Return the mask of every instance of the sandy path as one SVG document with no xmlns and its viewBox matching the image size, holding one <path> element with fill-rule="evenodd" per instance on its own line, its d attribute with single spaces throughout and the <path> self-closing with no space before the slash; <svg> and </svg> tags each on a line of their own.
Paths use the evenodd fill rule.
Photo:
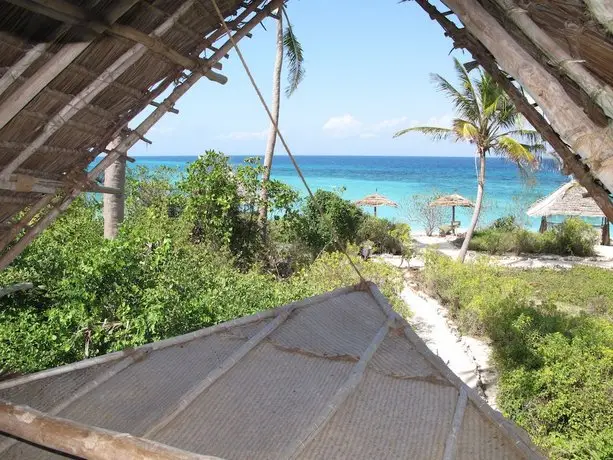
<svg viewBox="0 0 613 460">
<path fill-rule="evenodd" d="M 413 317 L 408 320 L 415 331 L 427 345 L 433 353 L 437 354 L 449 367 L 456 374 L 470 387 L 474 389 L 495 409 L 496 375 L 494 368 L 490 364 L 491 349 L 487 343 L 482 340 L 468 336 L 461 335 L 455 325 L 447 316 L 447 309 L 434 299 L 415 289 L 407 275 L 401 296 L 413 313 Z M 386 255 L 381 257 L 384 261 L 399 267 L 400 257 Z"/>
</svg>

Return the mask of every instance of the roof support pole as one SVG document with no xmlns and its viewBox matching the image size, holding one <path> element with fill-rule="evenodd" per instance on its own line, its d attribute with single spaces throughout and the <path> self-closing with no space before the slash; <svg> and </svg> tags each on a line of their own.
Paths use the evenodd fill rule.
<svg viewBox="0 0 613 460">
<path fill-rule="evenodd" d="M 92 40 L 84 42 L 73 43 L 63 46 L 58 52 L 21 86 L 4 101 L 0 108 L 0 130 L 46 86 L 67 67 L 91 44 Z M 15 65 L 15 75 L 19 75 L 49 47 L 40 46 L 33 48 L 26 59 L 27 55 Z M 126 13 L 139 0 L 127 0 L 119 3 L 114 11 L 107 18 L 109 22 L 114 22 Z"/>
<path fill-rule="evenodd" d="M 437 21 L 458 47 L 466 48 L 500 86 L 504 89 L 519 111 L 525 116 L 528 121 L 554 149 L 563 161 L 565 167 L 591 195 L 605 214 L 611 219 L 613 215 L 613 204 L 606 189 L 596 182 L 594 177 L 588 168 L 578 159 L 576 154 L 571 149 L 560 137 L 541 113 L 528 101 L 523 93 L 508 79 L 506 74 L 501 70 L 488 50 L 477 40 L 471 35 L 460 29 L 426 0 L 415 0 L 418 5 L 427 12 L 432 19 Z"/>
<path fill-rule="evenodd" d="M 126 153 L 139 139 L 143 135 L 173 107 L 178 99 L 201 78 L 202 74 L 194 72 L 181 84 L 177 86 L 169 96 L 135 129 L 112 151 L 88 173 L 86 179 L 81 181 L 66 197 L 26 231 L 22 238 L 13 245 L 0 259 L 0 270 L 9 265 L 37 235 L 46 228 L 60 216 L 81 192 L 83 187 L 89 182 L 94 179 L 120 156 L 125 149 Z M 282 5 L 283 0 L 271 0 L 254 15 L 234 34 L 233 39 L 236 43 L 245 36 L 263 20 L 268 16 L 269 12 Z M 21 230 L 26 227 L 39 211 L 51 203 L 53 196 L 49 195 L 34 205 L 27 214 L 28 219 L 21 219 L 19 223 L 20 230 L 11 232 L 12 238 L 3 238 L 0 242 L 0 250 L 4 249 Z M 211 63 L 219 61 L 233 46 L 232 40 L 228 40 L 209 60 Z M 243 19 L 255 11 L 262 2 L 256 0 L 249 5 L 244 12 Z"/>
<path fill-rule="evenodd" d="M 25 149 L 5 167 L 0 176 L 6 176 L 10 174 L 22 164 L 41 146 L 71 118 L 89 103 L 136 62 L 147 52 L 147 46 L 137 43 L 118 59 L 93 82 L 84 89 L 76 96 L 57 114 L 51 119 L 43 129 L 41 134 Z M 187 12 L 193 4 L 193 0 L 188 0 L 166 21 L 152 32 L 151 36 L 158 37 L 164 34 L 171 29 L 175 21 Z M 217 76 L 217 80 L 225 83 L 225 77 Z"/>
<path fill-rule="evenodd" d="M 390 316 L 379 330 L 356 364 L 353 368 L 348 378 L 341 386 L 323 410 L 299 436 L 296 440 L 295 439 L 279 457 L 283 459 L 293 459 L 299 456 L 307 446 L 317 435 L 325 425 L 334 415 L 342 405 L 357 387 L 362 380 L 368 364 L 387 335 L 395 320 L 395 316 Z"/>
<path fill-rule="evenodd" d="M 0 401 L 0 431 L 41 446 L 47 447 L 73 456 L 95 460 L 102 460 L 112 458 L 145 458 L 155 460 L 178 460 L 213 459 L 214 457 L 200 455 L 188 452 L 146 439 L 82 424 L 73 421 L 51 416 L 26 406 L 19 406 L 8 402 Z"/>
<path fill-rule="evenodd" d="M 519 7 L 514 0 L 493 0 L 500 6 L 523 33 L 544 53 L 554 66 L 559 68 L 564 72 L 586 92 L 602 109 L 609 118 L 613 118 L 613 89 L 601 82 L 588 71 L 581 62 L 574 58 L 560 46 L 530 18 L 525 9 Z"/>
<path fill-rule="evenodd" d="M 510 36 L 508 32 L 475 0 L 442 0 L 455 13 L 465 26 L 467 30 L 485 46 L 504 70 L 517 80 L 532 96 L 562 139 L 569 143 L 573 150 L 579 153 L 595 174 L 609 189 L 613 189 L 613 139 L 608 129 L 596 126 L 580 107 L 576 105 L 555 77 L 553 76 Z"/>
</svg>

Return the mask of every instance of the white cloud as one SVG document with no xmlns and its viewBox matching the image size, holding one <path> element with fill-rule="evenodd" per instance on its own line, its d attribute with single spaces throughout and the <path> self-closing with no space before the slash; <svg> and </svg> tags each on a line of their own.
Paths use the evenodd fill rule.
<svg viewBox="0 0 613 460">
<path fill-rule="evenodd" d="M 359 135 L 363 127 L 363 123 L 358 120 L 350 114 L 345 114 L 345 115 L 329 118 L 323 126 L 322 129 L 328 134 L 334 137 L 353 137 Z"/>
<path fill-rule="evenodd" d="M 232 132 L 228 134 L 217 136 L 221 139 L 242 140 L 262 140 L 266 139 L 268 134 L 268 130 L 263 130 L 261 131 L 250 132 L 246 131 Z"/>
<path fill-rule="evenodd" d="M 333 117 L 328 119 L 322 128 L 324 132 L 333 137 L 347 138 L 352 137 L 358 137 L 362 139 L 370 139 L 380 137 L 390 137 L 396 132 L 402 129 L 418 126 L 438 126 L 445 127 L 451 125 L 453 118 L 453 114 L 446 114 L 436 117 L 432 117 L 427 120 L 410 120 L 405 116 L 383 120 L 370 124 L 361 121 L 349 114 Z"/>
</svg>

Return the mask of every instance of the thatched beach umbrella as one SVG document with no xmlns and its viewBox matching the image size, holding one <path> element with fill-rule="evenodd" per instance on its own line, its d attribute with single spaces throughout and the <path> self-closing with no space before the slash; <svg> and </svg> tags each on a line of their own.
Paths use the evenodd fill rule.
<svg viewBox="0 0 613 460">
<path fill-rule="evenodd" d="M 464 207 L 474 207 L 474 204 L 472 202 L 458 194 L 453 194 L 451 195 L 442 196 L 430 203 L 430 206 L 448 207 L 452 207 L 452 218 L 451 225 L 453 233 L 455 234 L 455 229 L 454 222 L 456 221 L 455 216 L 455 206 Z"/>
<path fill-rule="evenodd" d="M 382 195 L 376 193 L 367 196 L 361 199 L 354 202 L 357 206 L 374 206 L 374 215 L 377 215 L 377 206 L 383 206 L 398 207 L 398 204 Z"/>
<path fill-rule="evenodd" d="M 601 243 L 605 245 L 610 244 L 609 226 L 609 222 L 605 215 L 592 197 L 588 194 L 587 190 L 574 180 L 565 184 L 549 195 L 537 201 L 528 209 L 527 214 L 530 216 L 541 216 L 541 225 L 539 231 L 543 232 L 547 230 L 547 217 L 552 216 L 573 216 L 602 218 L 602 230 Z"/>
</svg>

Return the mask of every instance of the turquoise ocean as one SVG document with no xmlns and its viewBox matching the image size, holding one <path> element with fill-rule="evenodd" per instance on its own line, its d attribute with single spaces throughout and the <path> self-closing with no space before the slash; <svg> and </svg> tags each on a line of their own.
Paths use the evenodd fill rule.
<svg viewBox="0 0 613 460">
<path fill-rule="evenodd" d="M 472 157 L 378 156 L 298 156 L 297 161 L 310 187 L 314 190 L 318 189 L 342 191 L 342 196 L 352 201 L 373 193 L 380 193 L 401 205 L 397 208 L 383 207 L 378 209 L 378 215 L 397 221 L 409 221 L 405 205 L 414 194 L 429 194 L 435 192 L 446 194 L 457 193 L 471 200 L 476 198 L 476 164 Z M 487 164 L 484 209 L 479 223 L 481 227 L 500 217 L 511 214 L 522 216 L 527 208 L 536 200 L 550 193 L 570 179 L 556 170 L 552 161 L 545 161 L 541 170 L 526 178 L 519 173 L 515 165 L 498 158 L 488 158 Z M 306 191 L 287 156 L 278 156 L 274 159 L 272 173 L 273 177 L 288 184 L 306 195 Z M 197 158 L 192 156 L 138 156 L 134 164 L 151 168 L 166 166 L 184 170 L 187 164 Z M 457 208 L 457 218 L 466 226 L 470 221 L 471 209 Z M 539 220 L 526 218 L 525 224 L 534 229 L 538 228 Z M 246 156 L 230 156 L 231 164 L 239 164 L 245 160 Z M 421 230 L 416 222 L 410 222 L 414 230 Z M 444 211 L 451 217 L 451 210 Z M 373 208 L 366 208 L 369 213 Z"/>
</svg>

